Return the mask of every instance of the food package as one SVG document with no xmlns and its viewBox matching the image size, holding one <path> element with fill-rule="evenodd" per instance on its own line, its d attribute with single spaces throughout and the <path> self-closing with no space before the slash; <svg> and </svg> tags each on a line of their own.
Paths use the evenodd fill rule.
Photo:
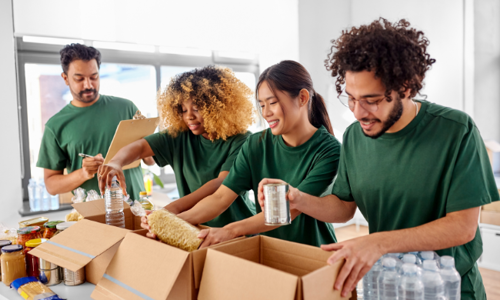
<svg viewBox="0 0 500 300">
<path fill-rule="evenodd" d="M 75 221 L 79 221 L 85 218 L 79 213 L 79 212 L 74 209 L 70 213 L 66 215 L 65 220 L 67 222 Z"/>
<path fill-rule="evenodd" d="M 5 225 L 0 224 L 0 240 L 8 240 L 12 242 L 12 244 L 17 244 L 17 236 L 18 238 L 17 230 L 14 228 L 10 228 L 3 226 Z"/>
<path fill-rule="evenodd" d="M 168 244 L 190 252 L 198 249 L 203 240 L 198 238 L 198 236 L 200 229 L 179 218 L 175 214 L 163 209 L 155 211 L 148 216 L 148 222 L 152 232 L 163 242 Z"/>
<path fill-rule="evenodd" d="M 139 201 L 135 200 L 131 206 L 131 211 L 135 216 L 139 216 L 141 217 L 146 216 L 146 214 L 145 210 L 142 205 Z"/>
<path fill-rule="evenodd" d="M 16 289 L 23 298 L 27 300 L 63 300 L 57 296 L 52 290 L 43 284 L 35 277 L 24 277 L 15 280 L 11 283 L 11 287 Z"/>
<path fill-rule="evenodd" d="M 102 197 L 94 190 L 90 190 L 89 192 L 88 190 L 87 196 L 85 202 L 86 202 L 102 199 Z"/>
<path fill-rule="evenodd" d="M 74 195 L 72 198 L 72 203 L 78 203 L 85 202 L 89 197 L 90 196 L 91 198 L 94 197 L 92 192 L 98 194 L 94 191 L 89 191 L 89 196 L 86 196 L 86 192 L 85 189 L 79 187 L 73 191 Z M 65 221 L 67 222 L 74 221 L 78 221 L 83 219 L 83 216 L 74 209 L 67 215 L 66 214 Z"/>
</svg>

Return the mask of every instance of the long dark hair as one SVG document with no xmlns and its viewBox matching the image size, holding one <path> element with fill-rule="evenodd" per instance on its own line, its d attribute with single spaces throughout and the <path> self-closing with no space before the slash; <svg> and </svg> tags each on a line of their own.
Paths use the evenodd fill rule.
<svg viewBox="0 0 500 300">
<path fill-rule="evenodd" d="M 263 82 L 266 81 L 274 92 L 275 89 L 286 92 L 293 98 L 297 97 L 302 89 L 306 89 L 312 97 L 309 102 L 308 116 L 311 124 L 317 128 L 324 126 L 330 134 L 334 135 L 330 120 L 325 103 L 321 95 L 315 92 L 310 74 L 308 72 L 300 63 L 289 60 L 285 60 L 268 68 L 259 76 L 259 80 L 256 87 L 256 98 L 257 96 L 258 90 Z"/>
</svg>

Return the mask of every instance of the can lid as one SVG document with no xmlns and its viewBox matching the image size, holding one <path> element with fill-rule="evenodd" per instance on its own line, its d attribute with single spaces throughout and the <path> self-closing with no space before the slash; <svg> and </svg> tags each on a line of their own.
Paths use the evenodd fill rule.
<svg viewBox="0 0 500 300">
<path fill-rule="evenodd" d="M 56 225 L 57 230 L 64 230 L 68 228 L 72 225 L 78 223 L 75 221 L 70 221 L 68 222 L 63 222 Z"/>
<path fill-rule="evenodd" d="M 41 229 L 41 227 L 39 226 L 29 226 L 27 227 L 21 228 L 18 230 L 18 234 L 27 234 L 39 232 Z"/>
<path fill-rule="evenodd" d="M 43 225 L 47 228 L 56 228 L 56 225 L 60 223 L 62 223 L 65 221 L 51 221 L 46 223 Z"/>
<path fill-rule="evenodd" d="M 23 250 L 23 246 L 21 245 L 8 245 L 10 246 L 6 246 L 1 249 L 2 253 L 10 253 L 18 251 Z"/>
<path fill-rule="evenodd" d="M 139 195 L 142 196 L 146 196 L 147 194 L 147 192 L 143 191 L 141 191 Z"/>
<path fill-rule="evenodd" d="M 47 241 L 47 239 L 42 238 L 40 239 L 34 239 L 30 240 L 25 243 L 26 247 L 34 248 Z"/>
<path fill-rule="evenodd" d="M 10 245 L 13 243 L 9 240 L 0 240 L 0 248 L 6 246 Z"/>
</svg>

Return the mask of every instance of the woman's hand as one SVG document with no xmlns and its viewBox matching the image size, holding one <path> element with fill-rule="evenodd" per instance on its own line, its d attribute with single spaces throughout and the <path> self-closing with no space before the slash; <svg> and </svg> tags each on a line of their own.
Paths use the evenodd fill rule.
<svg viewBox="0 0 500 300">
<path fill-rule="evenodd" d="M 295 188 L 289 185 L 289 190 L 285 198 L 289 201 L 290 209 L 300 210 L 300 206 L 303 201 L 303 194 L 299 189 Z M 269 179 L 265 178 L 259 183 L 258 190 L 258 200 L 263 212 L 264 210 L 265 197 L 264 192 L 264 185 L 269 184 L 288 184 L 281 180 L 277 179 Z"/>
<path fill-rule="evenodd" d="M 224 228 L 213 228 L 205 229 L 201 230 L 197 238 L 204 239 L 203 243 L 201 244 L 199 248 L 203 248 L 236 238 L 235 234 L 231 231 L 229 229 L 222 227 Z"/>
<path fill-rule="evenodd" d="M 155 234 L 152 232 L 150 227 L 148 223 L 148 219 L 147 216 L 148 215 L 152 213 L 152 211 L 150 211 L 146 210 L 146 216 L 141 217 L 141 226 L 143 229 L 147 229 L 150 231 L 145 235 L 148 237 L 152 239 L 156 239 L 157 238 Z"/>
<path fill-rule="evenodd" d="M 127 195 L 126 188 L 126 183 L 122 168 L 121 166 L 111 161 L 107 164 L 100 166 L 97 173 L 98 175 L 99 190 L 103 196 L 106 188 L 111 186 L 113 177 L 116 176 L 121 188 L 122 188 L 124 195 Z"/>
</svg>

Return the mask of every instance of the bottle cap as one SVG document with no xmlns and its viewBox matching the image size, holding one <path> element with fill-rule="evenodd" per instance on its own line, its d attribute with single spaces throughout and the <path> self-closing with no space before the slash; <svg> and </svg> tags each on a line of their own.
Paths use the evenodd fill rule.
<svg viewBox="0 0 500 300">
<path fill-rule="evenodd" d="M 26 227 L 18 229 L 18 234 L 27 234 L 39 232 L 41 229 L 41 227 L 39 226 L 29 226 L 27 227 Z"/>
<path fill-rule="evenodd" d="M 434 252 L 432 251 L 424 251 L 420 253 L 421 257 L 426 260 L 433 260 L 434 258 Z"/>
<path fill-rule="evenodd" d="M 142 196 L 147 196 L 147 192 L 143 191 L 141 191 L 139 195 Z"/>
<path fill-rule="evenodd" d="M 395 259 L 391 257 L 386 257 L 388 258 L 384 258 L 382 264 L 385 267 L 391 268 L 395 268 L 396 266 L 396 261 Z"/>
<path fill-rule="evenodd" d="M 417 266 L 413 263 L 404 263 L 402 267 L 403 273 L 408 274 L 412 274 L 417 273 Z"/>
<path fill-rule="evenodd" d="M 63 222 L 56 225 L 57 230 L 61 230 L 62 231 L 77 223 L 76 221 L 71 221 L 67 222 Z"/>
<path fill-rule="evenodd" d="M 34 248 L 47 241 L 47 239 L 43 239 L 44 238 L 40 239 L 34 239 L 30 240 L 25 243 L 26 247 L 33 248 Z"/>
<path fill-rule="evenodd" d="M 447 267 L 454 267 L 455 265 L 454 257 L 450 256 L 442 256 L 441 259 L 441 265 Z"/>
<path fill-rule="evenodd" d="M 438 269 L 437 264 L 435 260 L 425 260 L 423 263 L 423 269 L 426 270 L 437 271 Z"/>
<path fill-rule="evenodd" d="M 404 255 L 403 256 L 402 260 L 404 263 L 408 263 L 415 264 L 416 262 L 416 256 L 413 254 L 406 254 Z"/>
<path fill-rule="evenodd" d="M 3 253 L 10 253 L 18 251 L 23 250 L 23 246 L 21 245 L 10 245 L 2 248 L 1 251 Z"/>
</svg>

